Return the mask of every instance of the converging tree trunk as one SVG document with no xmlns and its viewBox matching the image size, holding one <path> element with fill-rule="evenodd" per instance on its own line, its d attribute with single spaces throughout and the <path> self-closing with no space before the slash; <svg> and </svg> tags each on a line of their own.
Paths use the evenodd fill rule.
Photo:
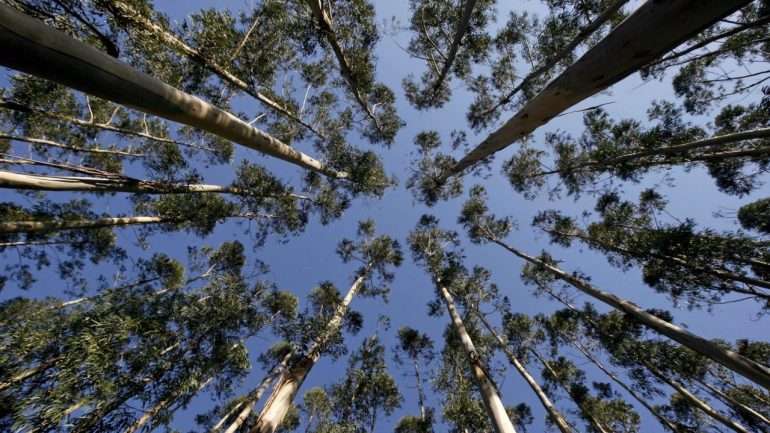
<svg viewBox="0 0 770 433">
<path fill-rule="evenodd" d="M 204 101 L 170 86 L 98 50 L 13 9 L 8 6 L 0 5 L 0 64 L 24 72 L 57 82 L 66 86 L 154 115 L 197 128 L 312 171 L 336 178 L 345 178 L 348 174 L 330 169 L 323 163 L 292 148 L 279 140 L 241 120 L 235 116 Z"/>
<path fill-rule="evenodd" d="M 435 94 L 442 86 L 442 85 L 453 65 L 463 39 L 468 30 L 473 11 L 477 3 L 477 0 L 465 0 L 463 10 L 452 40 L 451 45 L 441 70 L 435 82 L 432 87 L 432 90 Z"/>
<path fill-rule="evenodd" d="M 716 387 L 710 384 L 704 379 L 696 379 L 698 383 L 706 389 L 710 393 L 717 398 L 721 400 L 726 404 L 732 407 L 735 411 L 745 413 L 770 427 L 770 419 L 752 408 L 738 401 L 726 394 Z"/>
<path fill-rule="evenodd" d="M 595 287 L 582 279 L 567 273 L 557 267 L 532 256 L 526 254 L 496 239 L 490 240 L 517 256 L 545 270 L 557 278 L 563 280 L 584 293 L 609 305 L 618 310 L 627 314 L 635 320 L 692 350 L 699 353 L 733 371 L 762 386 L 770 390 L 770 369 L 733 351 L 725 349 L 712 342 L 694 334 L 674 324 L 661 319 L 651 314 L 632 303 Z"/>
<path fill-rule="evenodd" d="M 486 369 L 483 364 L 472 340 L 466 329 L 462 319 L 455 306 L 453 297 L 444 285 L 440 285 L 440 291 L 450 315 L 453 327 L 459 336 L 466 354 L 477 386 L 480 393 L 492 425 L 497 433 L 515 433 L 516 431 L 505 409 L 505 407 L 498 393 L 497 388 L 487 373 Z"/>
<path fill-rule="evenodd" d="M 547 123 L 561 112 L 618 82 L 714 23 L 750 2 L 746 0 L 672 0 L 663 2 L 648 1 L 643 4 L 631 15 L 595 46 L 590 49 L 576 62 L 549 83 L 547 87 L 523 106 L 519 112 L 467 154 L 443 175 L 444 179 L 459 173 L 530 134 L 539 127 Z"/>
<path fill-rule="evenodd" d="M 509 346 L 481 313 L 477 313 L 477 317 L 481 320 L 490 334 L 492 334 L 498 343 L 499 347 L 503 350 L 510 362 L 534 392 L 546 411 L 550 419 L 562 433 L 574 433 L 574 431 L 565 418 L 555 406 L 547 395 L 534 378 L 514 354 Z"/>
</svg>

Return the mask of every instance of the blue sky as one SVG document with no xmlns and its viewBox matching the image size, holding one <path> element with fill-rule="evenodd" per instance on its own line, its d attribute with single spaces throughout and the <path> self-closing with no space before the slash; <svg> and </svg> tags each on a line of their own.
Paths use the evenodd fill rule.
<svg viewBox="0 0 770 433">
<path fill-rule="evenodd" d="M 367 218 L 375 219 L 378 231 L 397 238 L 406 246 L 405 238 L 423 213 L 431 213 L 439 217 L 445 227 L 462 231 L 455 223 L 464 196 L 429 209 L 415 201 L 404 186 L 413 152 L 412 138 L 426 127 L 437 130 L 447 139 L 451 129 L 466 129 L 473 146 L 489 131 L 476 136 L 466 127 L 465 113 L 472 97 L 455 81 L 452 101 L 442 109 L 423 112 L 413 109 L 402 96 L 401 81 L 408 73 L 421 74 L 424 64 L 410 57 L 397 45 L 406 46 L 409 35 L 403 32 L 393 38 L 384 34 L 377 48 L 377 77 L 398 94 L 398 112 L 406 123 L 390 150 L 377 149 L 384 158 L 387 171 L 398 176 L 400 185 L 386 193 L 382 200 L 358 199 L 340 220 L 326 226 L 312 222 L 304 233 L 284 243 L 270 241 L 253 255 L 271 266 L 267 279 L 303 298 L 320 281 L 331 280 L 343 291 L 350 285 L 355 264 L 343 265 L 334 252 L 338 240 L 355 235 L 357 221 Z M 738 338 L 767 339 L 766 326 L 756 320 L 757 305 L 750 303 L 721 305 L 712 313 L 673 308 L 667 299 L 643 285 L 637 271 L 622 272 L 608 264 L 604 257 L 576 246 L 568 250 L 549 246 L 547 238 L 528 227 L 533 215 L 542 209 L 558 209 L 575 216 L 593 207 L 593 199 L 548 201 L 545 197 L 530 201 L 515 193 L 500 172 L 500 163 L 512 154 L 513 147 L 499 154 L 487 179 L 466 178 L 466 186 L 481 182 L 488 190 L 492 210 L 499 215 L 510 215 L 519 222 L 519 229 L 508 238 L 523 250 L 535 253 L 545 248 L 562 261 L 565 270 L 581 270 L 589 274 L 596 285 L 646 307 L 664 307 L 674 312 L 677 321 L 686 324 L 690 330 L 705 337 L 732 340 Z M 387 348 L 393 348 L 395 332 L 400 326 L 410 326 L 429 333 L 439 345 L 448 317 L 428 317 L 426 303 L 434 298 L 434 290 L 427 275 L 407 259 L 397 272 L 388 305 L 378 300 L 356 299 L 352 307 L 363 313 L 367 322 L 360 334 L 347 340 L 351 350 L 375 331 L 378 314 L 391 317 L 391 330 L 380 334 Z M 686 172 L 674 170 L 675 187 L 665 186 L 663 173 L 649 175 L 640 185 L 624 185 L 625 197 L 635 199 L 643 188 L 657 185 L 670 202 L 669 211 L 678 218 L 689 217 L 701 224 L 716 228 L 735 229 L 735 221 L 714 218 L 712 213 L 723 208 L 735 210 L 741 205 L 768 195 L 770 188 L 764 187 L 740 199 L 720 193 L 702 169 Z M 503 294 L 510 297 L 514 311 L 531 314 L 554 310 L 559 306 L 550 300 L 534 298 L 519 280 L 520 260 L 493 246 L 474 246 L 466 241 L 467 264 L 488 267 Z M 629 117 L 641 119 L 652 100 L 671 97 L 670 83 L 642 82 L 637 76 L 633 76 L 579 106 L 586 107 L 606 102 L 615 102 L 606 109 L 614 118 Z M 230 222 L 219 226 L 213 235 L 203 240 L 181 235 L 158 235 L 153 237 L 149 252 L 161 250 L 183 258 L 186 244 L 218 245 L 223 241 L 242 238 L 242 231 Z M 512 369 L 498 383 L 504 401 L 511 406 L 524 401 L 531 406 L 536 420 L 529 431 L 543 431 L 543 410 L 525 384 Z M 155 6 L 177 20 L 202 7 L 226 7 L 238 9 L 252 5 L 248 0 L 216 0 L 159 1 Z M 391 373 L 398 378 L 405 399 L 402 408 L 389 418 L 381 418 L 377 431 L 390 431 L 400 416 L 417 413 L 416 395 L 410 378 L 403 377 L 388 354 Z M 344 371 L 345 362 L 322 359 L 311 373 L 299 395 L 311 387 L 327 385 L 339 379 Z M 183 432 L 194 427 L 193 415 L 207 411 L 211 404 L 210 395 L 203 393 L 175 417 L 173 426 Z M 298 180 L 302 172 L 283 163 L 271 161 L 246 149 L 237 148 L 236 160 L 246 158 L 267 166 L 285 180 Z M 555 119 L 535 134 L 533 144 L 542 145 L 544 132 L 558 129 L 578 134 L 582 130 L 581 114 L 572 114 Z M 402 23 L 408 23 L 408 2 L 375 0 L 379 23 L 396 16 Z M 510 4 L 534 10 L 539 9 L 536 1 L 500 2 L 498 20 L 504 22 Z M 232 174 L 226 166 L 205 173 L 207 183 L 226 183 Z M 267 338 L 257 338 L 249 344 L 252 359 L 273 342 Z M 660 431 L 660 426 L 640 407 L 644 432 Z M 253 387 L 262 375 L 257 368 L 241 388 L 246 391 Z M 109 201 L 112 210 L 126 207 L 127 196 L 119 195 Z M 122 230 L 119 235 L 123 245 L 136 243 L 132 230 Z M 256 103 L 244 99 L 235 106 L 239 111 L 253 112 Z M 592 380 L 605 380 L 592 367 L 580 361 Z M 31 294 L 10 290 L 0 294 L 0 298 Z M 438 409 L 441 400 L 431 393 L 427 402 Z M 365 139 L 353 137 L 351 141 L 364 145 Z M 571 407 L 567 401 L 559 401 L 559 407 Z M 52 290 L 33 294 L 57 294 Z"/>
</svg>

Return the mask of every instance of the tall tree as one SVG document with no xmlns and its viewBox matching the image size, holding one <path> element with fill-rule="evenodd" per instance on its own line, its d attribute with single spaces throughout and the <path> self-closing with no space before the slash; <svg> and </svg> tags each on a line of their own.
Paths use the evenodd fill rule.
<svg viewBox="0 0 770 433">
<path fill-rule="evenodd" d="M 396 431 L 400 433 L 429 433 L 433 431 L 434 415 L 434 410 L 427 406 L 425 387 L 426 376 L 420 372 L 425 371 L 435 356 L 433 342 L 428 335 L 409 327 L 403 326 L 398 331 L 398 344 L 395 348 L 394 359 L 398 365 L 403 366 L 410 363 L 413 371 L 419 406 L 419 417 L 411 416 L 405 416 L 399 421 Z"/>
</svg>

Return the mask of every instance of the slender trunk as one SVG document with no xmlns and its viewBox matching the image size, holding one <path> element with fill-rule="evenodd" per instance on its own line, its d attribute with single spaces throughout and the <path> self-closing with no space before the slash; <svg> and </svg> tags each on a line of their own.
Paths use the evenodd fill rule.
<svg viewBox="0 0 770 433">
<path fill-rule="evenodd" d="M 738 412 L 742 412 L 769 426 L 770 426 L 770 420 L 764 415 L 752 408 L 734 399 L 709 383 L 705 380 L 696 379 L 698 383 L 708 390 L 712 395 L 721 400 Z"/>
<path fill-rule="evenodd" d="M 471 370 L 485 406 L 488 415 L 496 433 L 515 433 L 516 431 L 505 409 L 505 407 L 491 378 L 489 377 L 472 340 L 465 327 L 461 317 L 456 309 L 453 298 L 449 291 L 442 285 L 439 289 L 444 300 L 452 322 L 453 327 L 459 336 L 468 359 Z"/>
<path fill-rule="evenodd" d="M 421 419 L 425 422 L 427 414 L 425 404 L 425 396 L 422 382 L 418 364 L 416 360 L 414 360 L 414 367 L 418 397 L 418 401 L 420 412 Z"/>
<path fill-rule="evenodd" d="M 0 188 L 51 191 L 81 191 L 111 193 L 121 192 L 157 194 L 184 193 L 218 193 L 235 194 L 240 193 L 237 189 L 227 186 L 200 184 L 166 184 L 159 182 L 136 179 L 124 176 L 108 177 L 64 176 L 51 176 L 27 174 L 4 171 L 0 171 Z"/>
<path fill-rule="evenodd" d="M 242 407 L 237 416 L 224 433 L 235 433 L 243 424 L 251 413 L 255 404 L 259 401 L 265 391 L 279 376 L 283 374 L 288 365 L 292 355 L 291 353 L 287 353 L 280 363 L 276 364 L 263 378 L 259 385 L 252 391 L 240 405 Z M 217 425 L 223 425 L 230 414 L 226 414 Z M 219 429 L 216 425 L 211 431 L 213 433 Z"/>
<path fill-rule="evenodd" d="M 308 129 L 321 138 L 326 138 L 311 125 L 303 121 L 294 113 L 287 108 L 258 91 L 230 72 L 226 68 L 187 44 L 175 35 L 141 14 L 125 2 L 117 0 L 109 0 L 105 5 L 113 14 L 122 19 L 129 21 L 134 25 L 156 36 L 168 46 L 199 64 L 204 66 L 230 85 L 243 91 L 274 111 L 286 117 Z M 249 29 L 249 33 L 253 32 L 254 26 Z M 241 42 L 245 44 L 246 38 Z"/>
<path fill-rule="evenodd" d="M 533 348 L 529 348 L 529 350 L 543 365 L 548 372 L 552 375 L 559 385 L 578 407 L 581 412 L 586 418 L 595 430 L 600 433 L 613 433 L 608 429 L 598 420 L 594 416 L 582 403 L 578 403 L 573 397 L 571 392 L 567 385 L 560 380 L 558 374 L 553 369 L 548 361 L 543 357 Z"/>
<path fill-rule="evenodd" d="M 760 364 L 737 353 L 723 348 L 716 344 L 706 339 L 696 335 L 674 324 L 661 319 L 646 311 L 631 302 L 599 289 L 585 281 L 537 258 L 528 255 L 496 239 L 489 239 L 495 243 L 528 262 L 541 267 L 557 278 L 563 280 L 584 293 L 609 305 L 648 327 L 694 351 L 699 353 L 733 371 L 770 390 L 770 368 Z"/>
<path fill-rule="evenodd" d="M 504 105 L 510 103 L 515 95 L 530 85 L 530 83 L 555 67 L 575 50 L 581 44 L 596 31 L 613 17 L 629 0 L 618 0 L 606 8 L 602 14 L 598 16 L 579 33 L 564 47 L 543 64 L 532 71 L 522 79 L 520 83 L 490 108 L 484 111 L 483 115 L 487 115 L 492 113 Z"/>
<path fill-rule="evenodd" d="M 366 96 L 361 92 L 359 83 L 356 80 L 351 65 L 345 54 L 339 41 L 330 17 L 325 10 L 323 6 L 322 0 L 305 0 L 309 7 L 322 33 L 331 47 L 334 54 L 337 59 L 341 74 L 347 84 L 349 89 L 364 112 L 372 121 L 378 131 L 383 132 L 382 127 L 368 103 Z"/>
<path fill-rule="evenodd" d="M 675 145 L 664 146 L 662 147 L 631 152 L 604 160 L 596 160 L 570 167 L 567 172 L 573 172 L 587 168 L 594 169 L 607 167 L 650 156 L 656 156 L 673 155 L 696 149 L 700 149 L 710 147 L 747 140 L 766 138 L 770 137 L 770 128 L 759 128 L 761 129 L 724 134 L 703 139 Z M 565 170 L 554 170 L 550 171 L 546 171 L 535 174 L 534 177 L 539 177 L 554 174 L 564 174 Z"/>
<path fill-rule="evenodd" d="M 59 358 L 57 357 L 41 363 L 37 366 L 23 371 L 14 375 L 4 382 L 0 382 L 0 392 L 1 392 L 29 378 L 44 372 L 55 365 Z"/>
<path fill-rule="evenodd" d="M 567 421 L 551 401 L 547 395 L 534 378 L 511 350 L 508 345 L 481 313 L 477 312 L 477 316 L 497 341 L 500 347 L 506 355 L 509 361 L 528 384 L 540 401 L 542 405 L 548 414 L 550 419 L 562 433 L 574 433 L 574 431 Z"/>
<path fill-rule="evenodd" d="M 175 222 L 179 220 L 165 217 L 151 216 L 132 216 L 130 217 L 114 217 L 102 218 L 91 220 L 76 220 L 22 221 L 0 222 L 0 233 L 4 234 L 23 233 L 35 233 L 56 231 L 86 229 L 90 229 L 131 225 L 157 224 Z"/>
<path fill-rule="evenodd" d="M 125 433 L 135 433 L 141 429 L 162 411 L 179 399 L 180 395 L 181 394 L 177 393 L 159 401 L 148 411 L 147 411 L 130 426 L 125 431 Z M 209 384 L 214 378 L 210 378 L 200 385 L 197 391 L 198 393 Z"/>
<path fill-rule="evenodd" d="M 590 361 L 606 375 L 622 388 L 648 410 L 654 417 L 658 419 L 662 426 L 673 433 L 683 433 L 683 431 L 656 410 L 644 397 L 640 395 L 623 381 L 615 374 L 607 369 L 597 358 L 590 353 L 590 351 L 577 341 L 573 341 L 573 345 Z"/>
<path fill-rule="evenodd" d="M 748 4 L 750 0 L 671 0 L 663 2 L 646 2 L 602 40 L 552 81 L 540 93 L 530 100 L 506 123 L 465 156 L 443 175 L 444 179 L 457 174 L 527 136 L 565 110 L 620 81 L 720 19 Z"/>
<path fill-rule="evenodd" d="M 308 352 L 295 361 L 282 373 L 271 394 L 259 415 L 256 423 L 250 432 L 255 433 L 274 433 L 281 424 L 293 401 L 296 394 L 312 368 L 319 359 L 324 348 L 332 336 L 340 329 L 345 315 L 351 302 L 362 286 L 371 268 L 370 263 L 363 272 L 354 282 L 341 302 L 337 307 L 324 332 L 313 344 L 308 350 Z"/>
<path fill-rule="evenodd" d="M 79 153 L 105 154 L 123 156 L 133 158 L 140 158 L 145 156 L 145 154 L 112 149 L 94 148 L 88 148 L 69 145 L 50 140 L 23 136 L 0 133 L 0 139 L 2 139 L 25 142 L 32 144 L 37 144 L 45 146 L 59 148 Z"/>
<path fill-rule="evenodd" d="M 726 427 L 738 433 L 750 433 L 745 427 L 725 416 L 685 388 L 685 386 L 661 372 L 648 362 L 641 360 L 642 364 L 655 376 L 660 380 L 673 388 L 689 402 L 695 407 L 699 409 L 706 414 Z"/>
<path fill-rule="evenodd" d="M 35 19 L 18 12 L 7 6 L 0 6 L 0 64 L 27 73 L 51 80 L 72 88 L 154 115 L 197 128 L 301 167 L 335 178 L 345 178 L 348 174 L 335 171 L 319 161 L 292 148 L 281 141 L 250 125 L 228 112 L 222 110 L 196 97 L 179 90 L 58 31 Z"/>
<path fill-rule="evenodd" d="M 696 266 L 692 264 L 690 258 L 651 253 L 649 255 L 657 259 L 670 261 L 694 271 L 708 274 L 721 279 L 737 281 L 751 286 L 755 286 L 770 289 L 770 282 L 756 278 L 742 275 L 722 269 Z M 553 233 L 578 239 L 590 246 L 594 245 L 619 254 L 637 259 L 638 254 L 628 249 L 622 247 L 598 240 L 587 235 L 582 230 L 578 230 L 571 232 L 565 232 L 549 230 L 543 230 L 547 233 Z M 770 293 L 766 293 L 759 291 L 752 287 L 742 289 L 735 287 L 731 291 L 744 294 L 748 294 L 762 298 L 770 301 Z"/>
<path fill-rule="evenodd" d="M 241 409 L 247 401 L 243 401 L 239 402 L 232 407 L 225 415 L 221 417 L 219 421 L 210 429 L 210 433 L 215 433 L 221 430 L 224 425 L 230 418 L 233 415 Z"/>
<path fill-rule="evenodd" d="M 465 3 L 462 14 L 456 28 L 450 48 L 438 77 L 432 87 L 432 90 L 434 94 L 440 89 L 443 83 L 452 67 L 462 41 L 468 30 L 473 11 L 477 3 L 477 0 L 465 0 Z"/>
</svg>

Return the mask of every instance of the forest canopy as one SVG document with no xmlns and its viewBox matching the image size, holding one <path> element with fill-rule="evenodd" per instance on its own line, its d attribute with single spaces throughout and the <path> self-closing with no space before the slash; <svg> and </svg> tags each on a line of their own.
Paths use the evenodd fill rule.
<svg viewBox="0 0 770 433">
<path fill-rule="evenodd" d="M 491 0 L 255 0 L 251 1 L 71 0 L 0 0 L 0 431 L 17 433 L 182 432 L 239 433 L 515 433 L 519 432 L 598 433 L 770 433 L 770 209 L 770 3 L 766 0 L 530 0 L 522 3 Z"/>
</svg>

